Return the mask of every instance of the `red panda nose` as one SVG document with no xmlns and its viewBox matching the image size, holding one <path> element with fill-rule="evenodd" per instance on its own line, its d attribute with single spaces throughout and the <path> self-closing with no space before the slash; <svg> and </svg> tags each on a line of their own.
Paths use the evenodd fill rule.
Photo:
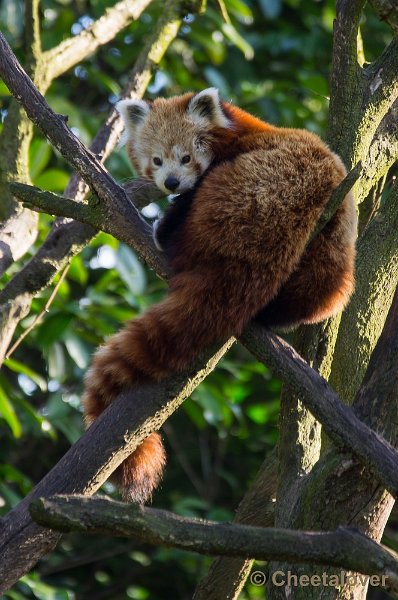
<svg viewBox="0 0 398 600">
<path fill-rule="evenodd" d="M 172 191 L 176 190 L 179 185 L 180 182 L 176 177 L 172 176 L 168 176 L 165 181 L 164 183 L 165 187 L 171 191 Z"/>
</svg>

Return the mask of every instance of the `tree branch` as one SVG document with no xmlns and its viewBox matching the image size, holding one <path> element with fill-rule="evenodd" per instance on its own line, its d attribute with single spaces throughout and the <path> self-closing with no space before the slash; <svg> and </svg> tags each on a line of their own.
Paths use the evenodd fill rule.
<svg viewBox="0 0 398 600">
<path fill-rule="evenodd" d="M 356 267 L 356 291 L 351 300 L 349 305 L 342 315 L 340 329 L 334 352 L 330 383 L 340 396 L 351 403 L 360 385 L 371 356 L 384 325 L 398 281 L 398 213 L 397 209 L 398 195 L 398 188 L 396 184 L 378 212 L 377 218 L 373 219 L 359 240 Z M 351 348 L 355 348 L 355 360 L 348 360 L 347 354 Z"/>
<path fill-rule="evenodd" d="M 344 405 L 333 390 L 322 377 L 307 364 L 295 350 L 279 337 L 253 324 L 247 327 L 240 340 L 258 360 L 268 365 L 278 377 L 288 384 L 289 388 L 293 389 L 303 403 L 322 424 L 327 435 L 338 445 L 342 444 L 348 448 L 366 465 L 372 469 L 383 484 L 394 496 L 398 496 L 398 452 L 356 417 L 354 411 L 349 407 Z M 390 384 L 398 372 L 398 362 L 389 371 Z"/>
<path fill-rule="evenodd" d="M 328 139 L 332 147 L 343 159 L 346 165 L 350 165 L 348 153 L 345 142 L 346 134 L 353 120 L 353 116 L 358 109 L 361 100 L 356 92 L 361 70 L 358 63 L 357 50 L 357 38 L 360 19 L 365 0 L 338 0 L 336 7 L 336 18 L 334 24 L 332 66 L 330 85 L 330 97 Z"/>
<path fill-rule="evenodd" d="M 135 247 L 137 242 L 137 226 L 135 205 L 131 204 L 130 210 L 125 210 L 120 214 L 118 204 L 112 208 L 108 195 L 103 202 L 99 202 L 97 198 L 91 197 L 88 203 L 79 202 L 47 192 L 33 186 L 15 183 L 9 185 L 16 197 L 22 201 L 24 205 L 40 212 L 69 217 L 91 226 L 96 229 L 109 233 L 130 246 Z M 141 237 L 145 234 L 147 246 L 153 246 L 152 235 L 152 228 L 140 217 L 141 222 L 139 226 Z M 168 273 L 168 268 L 163 255 L 158 254 L 151 264 L 152 268 L 156 266 L 157 271 L 164 276 Z M 156 250 L 151 248 L 154 255 Z"/>
<path fill-rule="evenodd" d="M 397 98 L 384 117 L 376 131 L 366 157 L 363 163 L 363 169 L 360 184 L 356 186 L 356 196 L 358 204 L 361 204 L 381 178 L 385 176 L 388 171 L 398 158 L 398 100 Z"/>
<path fill-rule="evenodd" d="M 31 514 L 39 523 L 61 531 L 75 531 L 128 537 L 159 546 L 173 547 L 209 555 L 222 555 L 254 558 L 258 560 L 285 560 L 295 563 L 307 563 L 326 564 L 350 569 L 355 572 L 384 577 L 384 585 L 392 590 L 398 590 L 398 562 L 394 556 L 372 540 L 355 530 L 340 528 L 333 532 L 309 532 L 294 530 L 255 527 L 229 523 L 219 523 L 183 517 L 167 511 L 116 502 L 107 498 L 88 498 L 72 496 L 57 496 L 53 498 L 36 500 L 30 507 Z"/>
<path fill-rule="evenodd" d="M 398 39 L 394 39 L 378 59 L 364 68 L 362 72 L 361 92 L 358 94 L 362 100 L 362 104 L 360 116 L 356 133 L 356 142 L 353 149 L 353 155 L 355 160 L 365 160 L 370 146 L 374 136 L 383 119 L 390 109 L 398 97 Z"/>
</svg>

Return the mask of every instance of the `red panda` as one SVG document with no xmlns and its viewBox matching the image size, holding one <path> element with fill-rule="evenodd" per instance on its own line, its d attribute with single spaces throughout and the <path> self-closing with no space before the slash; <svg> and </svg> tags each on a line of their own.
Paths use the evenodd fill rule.
<svg viewBox="0 0 398 600">
<path fill-rule="evenodd" d="M 347 174 L 341 161 L 317 136 L 305 130 L 277 128 L 220 99 L 216 89 L 210 88 L 196 94 L 190 93 L 168 99 L 159 98 L 151 103 L 138 100 L 120 102 L 118 108 L 124 119 L 127 132 L 127 151 L 137 172 L 155 183 L 163 192 L 179 194 L 156 229 L 155 238 L 169 258 L 172 271 L 167 297 L 112 337 L 96 354 L 86 379 L 83 401 L 88 426 L 122 390 L 147 381 L 158 381 L 173 373 L 187 368 L 197 354 L 208 345 L 232 335 L 239 336 L 247 323 L 253 318 L 268 327 L 288 327 L 320 321 L 343 309 L 353 292 L 355 247 L 357 217 L 352 194 L 348 194 L 334 216 L 318 236 L 309 242 L 311 234 L 333 190 Z M 165 456 L 159 433 L 152 433 L 117 470 L 117 481 L 127 499 L 143 502 L 149 499 L 161 476 L 165 461 Z"/>
</svg>

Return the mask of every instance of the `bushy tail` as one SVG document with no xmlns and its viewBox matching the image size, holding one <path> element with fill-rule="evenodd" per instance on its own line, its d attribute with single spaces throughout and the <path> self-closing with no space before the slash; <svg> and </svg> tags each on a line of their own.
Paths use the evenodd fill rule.
<svg viewBox="0 0 398 600">
<path fill-rule="evenodd" d="M 263 301 L 246 270 L 242 273 L 234 271 L 231 278 L 225 275 L 220 282 L 219 271 L 204 273 L 181 273 L 171 280 L 169 294 L 165 300 L 148 311 L 141 317 L 132 321 L 122 330 L 111 338 L 95 355 L 92 366 L 87 374 L 85 392 L 83 398 L 86 424 L 90 425 L 122 390 L 144 382 L 161 380 L 172 373 L 186 369 L 201 350 L 210 344 L 231 335 L 238 335 L 245 325 L 261 306 Z M 127 500 L 143 502 L 150 498 L 161 477 L 165 462 L 165 454 L 159 434 L 153 432 L 132 455 L 120 466 L 115 474 L 115 480 Z"/>
</svg>

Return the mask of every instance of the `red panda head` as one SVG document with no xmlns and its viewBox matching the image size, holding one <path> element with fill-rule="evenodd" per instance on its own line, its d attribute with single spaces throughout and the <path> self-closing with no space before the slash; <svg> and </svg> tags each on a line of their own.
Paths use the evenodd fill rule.
<svg viewBox="0 0 398 600">
<path fill-rule="evenodd" d="M 117 108 L 123 118 L 127 134 L 127 149 L 134 167 L 139 174 L 155 182 L 158 187 L 167 194 L 174 193 L 182 193 L 192 188 L 213 160 L 211 141 L 213 131 L 228 128 L 231 124 L 224 112 L 218 94 L 218 89 L 208 88 L 197 94 L 188 94 L 167 99 L 159 98 L 151 103 L 140 100 L 123 100 L 117 104 Z"/>
</svg>

